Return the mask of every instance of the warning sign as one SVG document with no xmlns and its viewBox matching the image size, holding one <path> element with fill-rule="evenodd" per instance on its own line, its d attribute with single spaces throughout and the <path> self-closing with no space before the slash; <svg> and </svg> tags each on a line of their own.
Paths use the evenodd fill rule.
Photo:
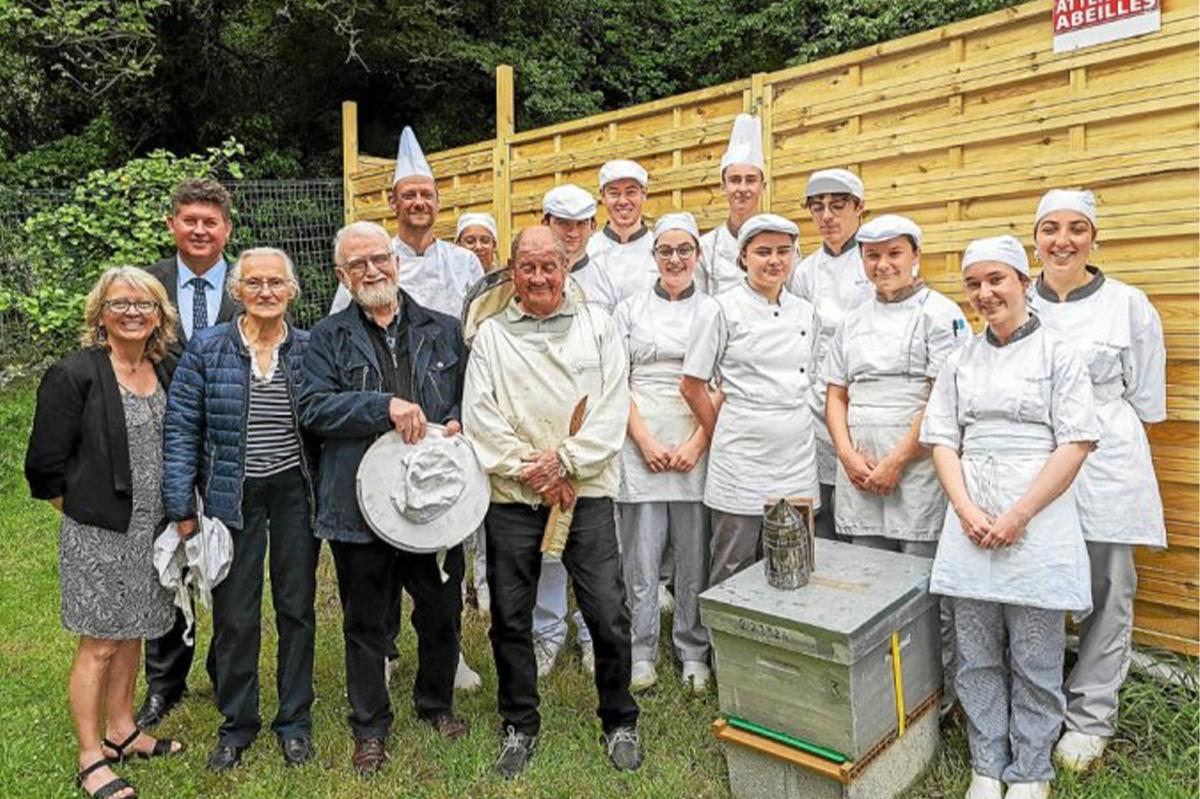
<svg viewBox="0 0 1200 799">
<path fill-rule="evenodd" d="M 1159 0 L 1055 0 L 1053 15 L 1053 48 L 1055 52 L 1062 52 L 1159 31 L 1161 27 L 1161 6 Z"/>
</svg>

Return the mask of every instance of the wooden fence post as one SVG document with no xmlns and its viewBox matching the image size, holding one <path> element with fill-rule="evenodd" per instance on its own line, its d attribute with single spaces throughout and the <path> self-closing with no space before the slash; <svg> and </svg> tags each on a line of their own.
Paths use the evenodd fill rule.
<svg viewBox="0 0 1200 799">
<path fill-rule="evenodd" d="M 342 107 L 343 204 L 344 214 L 344 222 L 347 224 L 354 220 L 354 199 L 353 176 L 358 170 L 358 149 L 357 104 L 353 101 L 343 101 Z"/>
<path fill-rule="evenodd" d="M 767 79 L 767 73 L 754 73 L 751 78 L 750 112 L 758 115 L 762 123 L 762 142 L 765 170 L 765 184 L 760 208 L 765 212 L 772 212 L 773 188 L 773 86 Z"/>
<path fill-rule="evenodd" d="M 511 185 L 511 155 L 510 140 L 514 132 L 514 89 L 513 68 L 507 64 L 496 67 L 496 131 L 493 158 L 493 210 L 498 226 L 498 259 L 506 262 L 512 236 Z"/>
</svg>

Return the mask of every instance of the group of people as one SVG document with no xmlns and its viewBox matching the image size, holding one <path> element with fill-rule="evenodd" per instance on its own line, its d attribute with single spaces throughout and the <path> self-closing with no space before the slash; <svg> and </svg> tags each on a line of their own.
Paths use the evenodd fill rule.
<svg viewBox="0 0 1200 799">
<path fill-rule="evenodd" d="M 540 728 L 538 678 L 552 670 L 569 634 L 567 587 L 573 584 L 581 664 L 594 674 L 605 753 L 620 771 L 642 764 L 636 695 L 659 681 L 660 604 L 673 602 L 671 640 L 683 683 L 701 692 L 713 677 L 708 635 L 699 618 L 699 593 L 759 560 L 764 502 L 777 497 L 812 497 L 820 537 L 932 559 L 931 591 L 941 596 L 945 702 L 962 704 L 974 771 L 967 799 L 1047 797 L 1057 762 L 1080 771 L 1092 765 L 1113 733 L 1131 645 L 1135 545 L 1165 546 L 1163 515 L 1144 425 L 1165 419 L 1165 355 L 1161 323 L 1147 297 L 1088 263 L 1100 230 L 1091 192 L 1050 190 L 1032 215 L 1032 246 L 1043 269 L 1034 278 L 1024 244 L 1009 234 L 973 241 L 961 256 L 963 293 L 986 327 L 975 334 L 957 304 L 921 280 L 922 229 L 909 218 L 886 213 L 863 222 L 868 193 L 859 177 L 844 168 L 814 171 L 803 197 L 822 246 L 800 261 L 796 223 L 757 208 L 767 178 L 757 118 L 739 115 L 719 168 L 729 217 L 703 236 L 689 212 L 663 213 L 650 228 L 642 213 L 650 176 L 633 160 L 607 162 L 597 188 L 609 220 L 597 230 L 597 195 L 569 183 L 544 194 L 542 224 L 520 230 L 502 264 L 495 221 L 483 212 L 462 215 L 454 244 L 433 236 L 440 202 L 434 176 L 410 129 L 402 134 L 390 198 L 397 236 L 370 221 L 347 224 L 332 243 L 339 289 L 329 316 L 307 332 L 294 327 L 287 309 L 301 290 L 290 258 L 277 248 L 247 249 L 230 265 L 221 254 L 231 228 L 230 195 L 213 180 L 186 180 L 175 192 L 168 222 L 178 253 L 148 269 L 109 269 L 87 297 L 82 348 L 49 368 L 40 388 L 25 470 L 33 494 L 62 510 L 60 561 L 63 626 L 81 636 L 69 690 L 79 744 L 79 785 L 92 796 L 126 799 L 137 794 L 111 770 L 126 756 L 174 756 L 183 745 L 147 734 L 182 697 L 192 651 L 150 560 L 154 538 L 169 521 L 185 539 L 208 517 L 225 523 L 235 545 L 230 573 L 213 591 L 213 634 L 207 665 L 223 721 L 207 765 L 216 772 L 235 767 L 260 730 L 258 671 L 263 562 L 268 552 L 276 621 L 279 707 L 272 725 L 289 765 L 310 760 L 315 575 L 320 539 L 330 542 L 341 605 L 354 770 L 368 777 L 384 765 L 393 718 L 387 682 L 400 628 L 401 591 L 411 595 L 418 656 L 412 696 L 416 717 L 451 741 L 468 730 L 454 710 L 454 689 L 479 685 L 458 648 L 467 558 L 462 546 L 435 555 L 397 549 L 374 534 L 359 505 L 354 480 L 367 449 L 392 430 L 413 446 L 428 435 L 465 436 L 490 481 L 490 507 L 473 539 L 476 597 L 489 618 L 502 729 L 497 771 L 515 778 L 536 750 Z M 542 556 L 543 531 L 560 511 L 573 514 L 562 557 Z M 1079 657 L 1064 681 L 1065 614 L 1079 619 Z M 133 694 L 141 640 L 146 639 L 147 698 L 135 720 Z"/>
</svg>

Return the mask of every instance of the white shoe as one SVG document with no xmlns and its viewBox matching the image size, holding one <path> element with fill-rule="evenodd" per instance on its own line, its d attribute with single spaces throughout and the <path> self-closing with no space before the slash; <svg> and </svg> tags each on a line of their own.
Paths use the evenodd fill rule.
<svg viewBox="0 0 1200 799">
<path fill-rule="evenodd" d="M 682 668 L 682 680 L 685 685 L 689 685 L 694 693 L 702 693 L 707 690 L 708 683 L 711 678 L 711 672 L 706 663 L 699 661 L 684 661 Z"/>
<path fill-rule="evenodd" d="M 559 649 L 553 644 L 547 641 L 540 639 L 534 639 L 534 648 L 537 665 L 537 675 L 539 679 L 544 678 L 553 670 Z"/>
<path fill-rule="evenodd" d="M 398 667 L 398 658 L 388 658 L 385 656 L 384 672 L 385 680 L 385 688 L 390 688 L 390 681 L 394 673 Z"/>
<path fill-rule="evenodd" d="M 478 690 L 482 685 L 482 680 L 479 674 L 470 668 L 465 661 L 465 657 L 460 653 L 460 657 L 457 666 L 454 683 L 454 689 L 460 691 L 468 692 Z"/>
<path fill-rule="evenodd" d="M 657 596 L 660 613 L 673 613 L 675 609 L 675 599 L 665 584 L 661 583 L 658 586 L 658 592 Z"/>
<path fill-rule="evenodd" d="M 637 661 L 632 664 L 630 690 L 635 693 L 644 691 L 651 687 L 657 682 L 658 676 L 653 662 L 647 661 Z"/>
<path fill-rule="evenodd" d="M 1050 795 L 1050 783 L 1047 781 L 1038 781 L 1036 782 L 1014 783 L 1009 785 L 1006 795 L 1006 799 L 1047 799 Z"/>
<path fill-rule="evenodd" d="M 581 664 L 587 673 L 594 676 L 595 672 L 595 655 L 593 645 L 591 641 L 580 643 L 581 651 Z"/>
<path fill-rule="evenodd" d="M 964 799 L 1004 799 L 1003 786 L 999 780 L 972 773 L 972 779 Z"/>
<path fill-rule="evenodd" d="M 1076 772 L 1084 772 L 1100 758 L 1105 750 L 1108 741 L 1106 737 L 1091 735 L 1068 730 L 1061 737 L 1056 745 L 1053 753 L 1055 761 L 1064 768 Z"/>
</svg>

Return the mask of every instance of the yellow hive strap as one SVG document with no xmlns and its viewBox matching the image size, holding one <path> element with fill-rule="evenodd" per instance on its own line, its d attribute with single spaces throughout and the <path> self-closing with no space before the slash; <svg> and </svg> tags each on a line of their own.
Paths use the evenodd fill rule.
<svg viewBox="0 0 1200 799">
<path fill-rule="evenodd" d="M 903 686 L 903 673 L 900 649 L 899 632 L 892 632 L 891 638 L 892 668 L 896 708 L 898 720 L 898 730 L 897 737 L 904 736 L 906 729 L 906 717 Z"/>
</svg>

